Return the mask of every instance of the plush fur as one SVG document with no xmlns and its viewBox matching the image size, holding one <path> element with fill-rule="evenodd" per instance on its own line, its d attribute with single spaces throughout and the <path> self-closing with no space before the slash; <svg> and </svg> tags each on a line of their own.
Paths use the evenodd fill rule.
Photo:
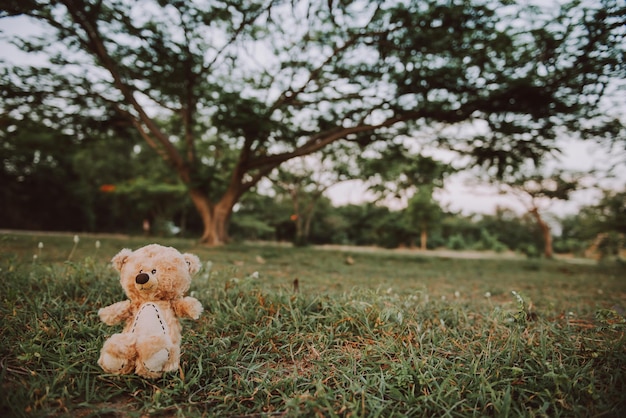
<svg viewBox="0 0 626 418">
<path fill-rule="evenodd" d="M 112 260 L 113 267 L 120 273 L 120 282 L 128 299 L 100 309 L 97 313 L 103 322 L 111 326 L 125 322 L 123 332 L 112 335 L 104 344 L 98 363 L 105 372 L 116 374 L 125 374 L 134 373 L 149 378 L 158 378 L 165 372 L 178 370 L 180 357 L 181 329 L 179 318 L 198 319 L 204 308 L 196 298 L 184 297 L 190 286 L 191 278 L 200 268 L 200 261 L 197 256 L 188 253 L 182 254 L 174 248 L 152 244 L 133 251 L 124 248 Z"/>
</svg>

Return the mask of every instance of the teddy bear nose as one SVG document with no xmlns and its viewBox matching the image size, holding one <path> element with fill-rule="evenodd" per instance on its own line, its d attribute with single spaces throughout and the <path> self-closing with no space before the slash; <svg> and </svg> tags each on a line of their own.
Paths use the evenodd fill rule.
<svg viewBox="0 0 626 418">
<path fill-rule="evenodd" d="M 144 284 L 148 282 L 149 281 L 149 277 L 148 274 L 144 273 L 141 273 L 136 276 L 136 280 L 135 278 L 137 284 Z"/>
</svg>

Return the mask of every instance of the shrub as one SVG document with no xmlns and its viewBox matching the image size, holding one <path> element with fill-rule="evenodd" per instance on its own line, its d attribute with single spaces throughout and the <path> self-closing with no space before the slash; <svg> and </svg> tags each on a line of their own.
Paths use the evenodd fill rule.
<svg viewBox="0 0 626 418">
<path fill-rule="evenodd" d="M 451 236 L 450 236 L 446 245 L 447 248 L 454 250 L 462 250 L 467 248 L 468 246 L 462 234 L 456 234 Z"/>
<path fill-rule="evenodd" d="M 491 250 L 499 253 L 507 250 L 508 248 L 506 245 L 499 241 L 497 236 L 493 235 L 486 229 L 481 229 L 481 234 L 480 239 L 473 247 L 474 249 L 479 250 Z"/>
<path fill-rule="evenodd" d="M 536 246 L 532 244 L 527 244 L 519 247 L 518 249 L 529 258 L 538 258 L 540 253 Z"/>
</svg>

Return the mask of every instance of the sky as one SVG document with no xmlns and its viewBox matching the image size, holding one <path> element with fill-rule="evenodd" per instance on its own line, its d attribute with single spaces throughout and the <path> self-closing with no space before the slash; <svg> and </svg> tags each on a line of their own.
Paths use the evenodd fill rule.
<svg viewBox="0 0 626 418">
<path fill-rule="evenodd" d="M 442 207 L 454 212 L 466 215 L 477 214 L 493 214 L 497 207 L 504 207 L 514 210 L 518 215 L 526 212 L 525 206 L 514 196 L 500 194 L 496 188 L 487 184 L 476 184 L 476 179 L 468 172 L 463 172 L 447 178 L 443 189 L 435 192 L 435 199 L 440 203 Z M 622 162 L 616 178 L 600 181 L 603 187 L 618 188 L 626 186 L 626 152 L 618 153 L 611 153 L 605 148 L 592 141 L 560 140 L 561 154 L 558 161 L 554 159 L 549 163 L 556 167 L 561 167 L 569 170 L 586 172 L 595 169 L 605 167 L 611 163 Z M 582 190 L 575 193 L 571 201 L 554 201 L 545 206 L 545 210 L 559 217 L 575 214 L 581 206 L 593 204 L 599 199 L 601 193 L 597 190 Z M 366 188 L 361 182 L 353 181 L 337 184 L 329 189 L 327 195 L 335 205 L 356 204 L 372 198 L 367 195 Z M 439 154 L 435 151 L 432 157 L 446 161 L 450 158 L 444 153 Z M 390 205 L 396 209 L 401 209 L 406 205 L 402 202 L 395 202 Z"/>
<path fill-rule="evenodd" d="M 510 208 L 520 214 L 525 213 L 525 206 L 513 196 L 499 194 L 498 190 L 485 184 L 476 184 L 470 173 L 460 173 L 448 178 L 443 189 L 436 192 L 435 199 L 446 209 L 466 215 L 475 214 L 492 214 L 498 206 Z M 602 186 L 623 189 L 626 185 L 626 153 L 623 146 L 616 153 L 616 149 L 609 150 L 593 142 L 568 139 L 560 139 L 559 145 L 562 152 L 558 160 L 554 159 L 548 164 L 573 170 L 582 171 L 601 168 L 614 164 L 618 164 L 617 178 L 602 181 Z M 31 56 L 18 50 L 4 41 L 5 36 L 19 34 L 30 34 L 38 32 L 37 27 L 24 18 L 2 18 L 0 22 L 0 60 L 15 62 L 33 62 Z M 351 203 L 358 204 L 371 199 L 361 181 L 351 181 L 338 184 L 327 190 L 327 195 L 335 205 L 342 205 Z M 546 205 L 545 210 L 558 216 L 574 214 L 582 206 L 595 203 L 601 194 L 597 191 L 583 190 L 576 193 L 569 202 L 551 202 L 549 206 Z M 451 157 L 445 153 L 435 151 L 431 152 L 433 158 L 449 162 Z M 390 202 L 391 209 L 403 209 L 405 202 Z M 617 93 L 625 95 L 624 90 Z M 626 114 L 626 110 L 620 113 Z"/>
</svg>

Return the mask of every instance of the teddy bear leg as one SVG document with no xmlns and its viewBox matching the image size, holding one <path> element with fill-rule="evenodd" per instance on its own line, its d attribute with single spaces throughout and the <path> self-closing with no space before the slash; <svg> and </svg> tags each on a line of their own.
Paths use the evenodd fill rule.
<svg viewBox="0 0 626 418">
<path fill-rule="evenodd" d="M 169 350 L 169 358 L 167 363 L 165 364 L 164 369 L 165 372 L 175 371 L 178 370 L 180 362 L 180 346 L 178 345 L 172 344 Z"/>
<path fill-rule="evenodd" d="M 172 353 L 172 345 L 170 339 L 165 336 L 151 336 L 137 340 L 137 347 L 138 357 L 136 363 L 136 373 L 141 376 L 152 378 L 160 377 L 165 370 Z"/>
<path fill-rule="evenodd" d="M 117 374 L 127 374 L 133 371 L 136 354 L 134 338 L 128 334 L 114 334 L 104 343 L 98 363 L 102 369 L 108 373 Z"/>
</svg>

